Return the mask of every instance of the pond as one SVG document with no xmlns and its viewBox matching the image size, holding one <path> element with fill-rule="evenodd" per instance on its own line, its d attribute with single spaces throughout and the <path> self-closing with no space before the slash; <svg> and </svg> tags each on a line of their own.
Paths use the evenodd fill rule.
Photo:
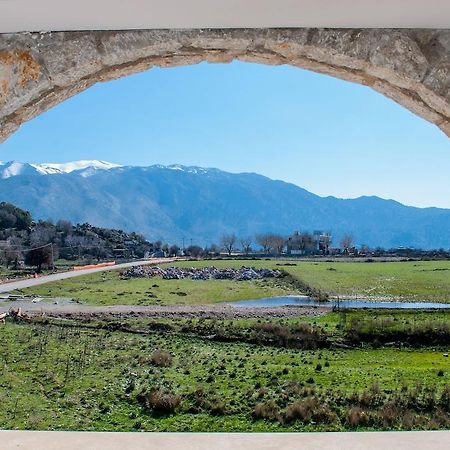
<svg viewBox="0 0 450 450">
<path fill-rule="evenodd" d="M 427 302 L 374 301 L 359 299 L 342 299 L 338 302 L 341 309 L 345 308 L 362 309 L 366 308 L 377 309 L 450 309 L 450 304 Z M 320 302 L 312 298 L 305 296 L 281 296 L 275 297 L 237 301 L 228 304 L 238 307 L 267 307 L 290 306 L 309 306 L 332 307 L 337 306 L 337 300 L 332 300 L 324 302 Z"/>
</svg>

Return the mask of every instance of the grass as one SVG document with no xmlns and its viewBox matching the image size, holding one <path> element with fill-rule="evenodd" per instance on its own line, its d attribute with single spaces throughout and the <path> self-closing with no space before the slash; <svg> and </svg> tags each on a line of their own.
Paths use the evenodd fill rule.
<svg viewBox="0 0 450 450">
<path fill-rule="evenodd" d="M 189 261 L 179 262 L 173 265 L 201 267 L 213 265 L 219 268 L 249 266 L 260 268 L 280 268 L 312 288 L 328 293 L 332 296 L 349 297 L 364 297 L 369 299 L 386 298 L 394 298 L 400 300 L 450 302 L 450 261 L 396 262 L 357 263 L 353 262 L 312 262 L 272 260 L 216 260 L 212 261 Z M 290 280 L 261 280 L 246 282 L 236 282 L 228 280 L 210 280 L 206 281 L 186 280 L 163 280 L 159 278 L 122 280 L 118 272 L 105 272 L 52 283 L 24 290 L 24 292 L 57 297 L 73 297 L 90 304 L 107 305 L 117 304 L 166 305 L 178 304 L 185 305 L 204 304 L 302 293 Z"/>
<path fill-rule="evenodd" d="M 280 431 L 413 428 L 418 429 L 449 428 L 448 414 L 440 402 L 446 385 L 450 383 L 449 361 L 438 348 L 414 349 L 378 348 L 302 350 L 233 342 L 215 342 L 194 336 L 169 333 L 152 333 L 148 335 L 137 335 L 114 331 L 36 324 L 16 324 L 9 322 L 0 327 L 0 336 L 3 350 L 0 355 L 0 377 L 1 389 L 0 429 L 146 431 Z M 339 315 L 331 314 L 314 320 L 323 328 L 336 327 L 340 320 Z M 408 414 L 399 413 L 390 421 L 393 408 L 401 404 L 408 408 Z M 258 321 L 232 321 L 236 326 L 249 327 Z M 411 398 L 420 398 L 425 405 L 410 406 Z M 161 354 L 169 363 L 161 364 Z M 401 314 L 402 320 L 410 320 Z"/>
<path fill-rule="evenodd" d="M 5 264 L 0 264 L 0 281 L 3 279 L 9 279 L 20 278 L 30 276 L 34 274 L 36 270 L 32 267 L 28 267 L 28 266 L 14 270 L 11 265 L 7 268 Z M 81 265 L 85 264 L 85 261 L 79 260 L 70 261 L 62 259 L 55 260 L 55 268 L 59 270 L 69 270 L 77 265 Z M 50 274 L 52 271 L 48 269 L 44 269 L 40 275 Z"/>
<path fill-rule="evenodd" d="M 88 318 L 82 321 L 40 319 L 36 322 L 19 324 L 8 322 L 0 327 L 2 350 L 0 354 L 0 428 L 8 429 L 122 431 L 326 431 L 391 429 L 450 429 L 450 368 L 448 354 L 450 313 L 417 311 L 351 311 L 342 313 L 333 312 L 317 317 L 274 319 L 205 320 L 201 319 L 142 319 L 92 321 Z M 275 260 L 243 261 L 220 261 L 179 262 L 183 266 L 239 267 L 243 265 L 285 269 L 292 277 L 247 282 L 147 279 L 121 279 L 119 272 L 104 272 L 40 286 L 26 291 L 41 295 L 73 297 L 90 304 L 201 304 L 297 293 L 296 280 L 335 295 L 393 296 L 403 299 L 450 301 L 450 262 L 340 263 L 291 262 Z"/>
<path fill-rule="evenodd" d="M 296 292 L 286 284 L 281 281 L 269 280 L 260 280 L 244 282 L 235 282 L 231 280 L 215 280 L 199 281 L 187 279 L 179 280 L 164 280 L 160 278 L 147 279 L 143 278 L 122 279 L 118 271 L 110 271 L 75 278 L 47 284 L 23 290 L 22 292 L 55 297 L 72 297 L 89 304 L 102 305 L 122 304 L 127 305 L 193 305 L 242 300 L 250 298 L 260 298 L 268 296 L 286 295 Z"/>
<path fill-rule="evenodd" d="M 322 290 L 333 296 L 351 296 L 372 298 L 383 297 L 397 298 L 402 300 L 450 302 L 450 261 L 415 261 L 393 262 L 314 262 L 271 260 L 243 261 L 232 261 L 223 260 L 219 261 L 180 262 L 176 265 L 185 266 L 203 266 L 213 264 L 218 267 L 239 267 L 243 265 L 251 265 L 256 267 L 281 268 L 314 288 Z"/>
<path fill-rule="evenodd" d="M 13 276 L 14 275 L 14 271 L 10 268 L 8 268 L 4 265 L 1 265 L 0 263 L 0 279 Z"/>
</svg>

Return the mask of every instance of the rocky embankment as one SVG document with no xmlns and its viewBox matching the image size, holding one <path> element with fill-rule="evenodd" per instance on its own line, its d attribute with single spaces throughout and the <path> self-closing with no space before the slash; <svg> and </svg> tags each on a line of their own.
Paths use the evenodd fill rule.
<svg viewBox="0 0 450 450">
<path fill-rule="evenodd" d="M 200 268 L 164 267 L 135 266 L 121 273 L 123 277 L 130 278 L 146 278 L 159 277 L 170 280 L 183 279 L 203 280 L 220 279 L 225 279 L 237 281 L 246 281 L 267 278 L 279 278 L 283 276 L 281 270 L 263 269 L 259 269 L 252 267 L 231 268 L 219 269 L 213 266 Z"/>
</svg>

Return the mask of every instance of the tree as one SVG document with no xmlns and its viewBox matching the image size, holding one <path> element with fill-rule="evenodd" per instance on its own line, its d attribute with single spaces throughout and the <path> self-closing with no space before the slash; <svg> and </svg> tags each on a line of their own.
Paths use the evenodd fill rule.
<svg viewBox="0 0 450 450">
<path fill-rule="evenodd" d="M 32 218 L 30 213 L 19 208 L 9 203 L 1 202 L 0 205 L 0 210 L 12 215 L 15 217 L 15 222 L 14 227 L 18 230 L 29 230 L 32 224 Z M 1 222 L 0 224 L 0 228 L 2 228 Z"/>
<path fill-rule="evenodd" d="M 53 244 L 43 246 L 34 248 L 28 251 L 25 258 L 25 263 L 30 266 L 35 266 L 38 272 L 42 272 L 42 267 L 44 264 L 49 266 L 53 264 Z"/>
<path fill-rule="evenodd" d="M 234 249 L 237 239 L 234 233 L 230 234 L 226 234 L 222 236 L 221 240 L 221 244 L 224 249 L 228 254 L 230 256 Z"/>
<path fill-rule="evenodd" d="M 252 239 L 249 237 L 245 238 L 241 238 L 240 240 L 240 244 L 243 251 L 247 256 L 251 251 L 252 249 L 251 250 Z"/>
<path fill-rule="evenodd" d="M 256 242 L 262 247 L 265 254 L 270 254 L 272 253 L 281 254 L 286 244 L 286 239 L 280 235 L 272 233 L 266 233 L 264 234 L 260 234 L 256 236 Z"/>
<path fill-rule="evenodd" d="M 256 241 L 263 249 L 264 254 L 269 254 L 270 252 L 272 243 L 270 234 L 259 234 L 257 235 L 256 236 Z"/>
<path fill-rule="evenodd" d="M 272 234 L 269 237 L 270 247 L 276 254 L 280 255 L 283 251 L 284 248 L 286 244 L 286 239 L 280 235 Z"/>
<path fill-rule="evenodd" d="M 18 269 L 19 261 L 23 259 L 23 256 L 21 250 L 21 243 L 19 239 L 12 237 L 7 240 L 3 250 L 4 258 L 7 268 L 12 264 L 14 269 Z"/>
<path fill-rule="evenodd" d="M 347 235 L 344 235 L 340 242 L 341 247 L 344 251 L 348 252 L 348 250 L 351 246 L 352 248 L 353 241 L 353 237 L 349 234 L 345 234 Z"/>
<path fill-rule="evenodd" d="M 361 246 L 361 253 L 365 255 L 369 254 L 370 253 L 370 249 L 369 246 L 364 244 L 364 245 Z"/>
<path fill-rule="evenodd" d="M 209 250 L 210 254 L 213 256 L 219 256 L 220 254 L 220 247 L 218 245 L 213 243 L 213 244 L 210 245 Z"/>
<path fill-rule="evenodd" d="M 71 234 L 72 232 L 73 227 L 71 222 L 67 220 L 59 220 L 56 225 L 56 227 L 57 231 L 63 233 L 64 236 L 67 236 Z"/>
<path fill-rule="evenodd" d="M 196 258 L 202 255 L 203 253 L 203 248 L 197 245 L 190 245 L 185 251 L 185 253 L 189 256 Z"/>
<path fill-rule="evenodd" d="M 52 242 L 56 239 L 56 232 L 55 227 L 47 222 L 39 222 L 34 228 L 30 234 L 30 243 L 32 247 L 39 247 L 48 244 Z"/>
<path fill-rule="evenodd" d="M 169 251 L 169 256 L 178 256 L 178 255 L 180 251 L 180 247 L 178 245 L 174 244 L 170 246 Z"/>
<path fill-rule="evenodd" d="M 13 214 L 5 210 L 1 209 L 0 210 L 0 229 L 4 229 L 3 230 L 15 227 L 17 220 L 16 216 Z"/>
</svg>

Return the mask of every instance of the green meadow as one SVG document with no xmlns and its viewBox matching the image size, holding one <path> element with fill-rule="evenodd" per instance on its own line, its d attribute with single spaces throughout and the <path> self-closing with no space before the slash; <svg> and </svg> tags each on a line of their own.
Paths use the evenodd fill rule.
<svg viewBox="0 0 450 450">
<path fill-rule="evenodd" d="M 281 279 L 273 279 L 239 282 L 227 280 L 164 280 L 160 278 L 146 278 L 123 279 L 118 272 L 104 272 L 48 284 L 24 290 L 24 293 L 57 297 L 72 297 L 86 303 L 100 305 L 127 304 L 150 305 L 192 305 L 251 299 L 281 295 L 293 295 L 303 293 L 295 282 L 297 279 L 306 285 L 326 293 L 332 297 L 362 297 L 370 299 L 378 298 L 420 301 L 450 302 L 450 261 L 390 262 L 314 262 L 271 260 L 213 260 L 209 261 L 183 261 L 172 265 L 188 267 L 201 267 L 214 265 L 219 268 L 249 266 L 260 268 L 277 268 L 285 271 L 291 276 Z"/>
<path fill-rule="evenodd" d="M 320 318 L 232 321 L 220 322 L 208 320 L 166 320 L 159 323 L 138 318 L 127 325 L 136 330 L 144 330 L 141 334 L 115 329 L 114 323 L 48 321 L 25 324 L 5 323 L 0 329 L 3 350 L 0 355 L 1 404 L 0 427 L 5 429 L 143 431 L 296 431 L 399 429 L 450 429 L 450 365 L 443 346 L 407 347 L 403 345 L 378 346 L 370 343 L 352 348 L 339 348 L 337 344 L 352 320 L 348 316 L 343 327 L 341 314 L 331 313 Z M 304 348 L 301 340 L 257 342 L 267 336 L 278 337 L 280 329 L 294 333 L 314 330 L 336 340 L 324 348 Z M 414 320 L 425 323 L 435 316 L 410 316 L 398 312 L 399 327 Z M 212 339 L 204 333 L 211 329 L 217 333 L 222 328 L 220 338 Z M 441 314 L 436 319 L 441 324 L 449 318 Z M 248 338 L 252 332 L 258 338 L 252 344 Z"/>
</svg>

